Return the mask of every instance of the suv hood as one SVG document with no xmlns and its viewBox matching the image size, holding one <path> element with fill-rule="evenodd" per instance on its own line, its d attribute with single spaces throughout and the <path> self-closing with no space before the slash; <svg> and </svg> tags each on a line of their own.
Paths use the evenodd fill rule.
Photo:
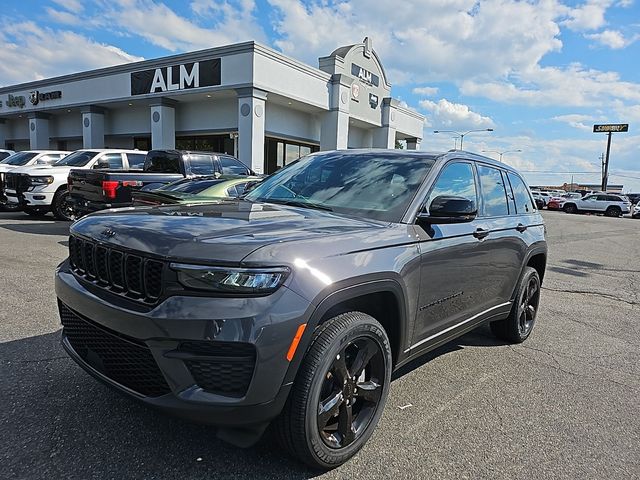
<svg viewBox="0 0 640 480">
<path fill-rule="evenodd" d="M 68 176 L 69 173 L 72 167 L 61 166 L 59 167 L 54 167 L 47 165 L 33 165 L 31 166 L 18 167 L 11 170 L 12 173 L 22 173 L 37 176 L 45 176 L 49 175 L 52 176 L 61 175 Z"/>
<path fill-rule="evenodd" d="M 83 218 L 71 226 L 71 233 L 81 235 L 112 245 L 188 262 L 221 263 L 238 263 L 253 252 L 267 245 L 298 241 L 325 239 L 329 236 L 363 232 L 369 237 L 375 234 L 375 230 L 384 230 L 388 224 L 370 220 L 350 218 L 327 212 L 302 208 L 235 200 L 223 200 L 203 205 L 167 205 L 155 207 L 129 208 L 102 211 Z"/>
</svg>

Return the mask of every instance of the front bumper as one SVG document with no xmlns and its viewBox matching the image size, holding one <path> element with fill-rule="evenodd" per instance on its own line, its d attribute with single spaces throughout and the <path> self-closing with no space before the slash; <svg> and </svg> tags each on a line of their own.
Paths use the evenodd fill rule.
<svg viewBox="0 0 640 480">
<path fill-rule="evenodd" d="M 86 288 L 86 281 L 75 276 L 65 261 L 56 271 L 56 291 L 62 316 L 72 313 L 83 323 L 81 329 L 70 329 L 68 322 L 63 329 L 63 346 L 77 363 L 96 378 L 116 389 L 149 405 L 190 420 L 221 426 L 241 427 L 265 423 L 277 416 L 286 400 L 291 383 L 285 381 L 290 365 L 285 356 L 299 325 L 304 323 L 310 309 L 307 301 L 284 286 L 269 297 L 252 298 L 170 297 L 146 312 L 116 305 Z M 194 370 L 192 361 L 209 362 L 210 377 L 228 383 L 237 372 L 224 368 L 216 370 L 216 364 L 233 362 L 234 346 L 244 350 L 249 344 L 255 350 L 255 361 L 248 385 L 242 396 L 199 386 L 202 370 Z M 226 357 L 209 357 L 201 352 L 201 347 L 214 346 L 225 345 Z M 87 327 L 100 331 L 83 345 L 78 343 L 77 331 L 84 332 Z M 150 382 L 163 385 L 157 388 L 142 388 L 140 382 Z M 122 360 L 115 369 L 109 364 L 114 356 Z M 144 361 L 155 366 L 141 372 L 139 367 Z M 135 367 L 133 372 L 121 370 L 128 362 Z M 193 351 L 183 350 L 185 344 L 199 346 Z M 155 367 L 161 380 L 151 379 Z M 139 350 L 129 354 L 132 344 Z"/>
<path fill-rule="evenodd" d="M 44 207 L 48 207 L 52 205 L 55 192 L 31 191 L 27 191 L 22 194 L 24 201 L 24 206 Z"/>
</svg>

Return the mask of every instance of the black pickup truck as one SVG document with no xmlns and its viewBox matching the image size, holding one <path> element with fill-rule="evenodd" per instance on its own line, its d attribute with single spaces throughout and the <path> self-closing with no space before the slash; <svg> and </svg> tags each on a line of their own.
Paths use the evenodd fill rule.
<svg viewBox="0 0 640 480">
<path fill-rule="evenodd" d="M 148 152 L 143 169 L 126 171 L 105 169 L 93 170 L 71 170 L 68 178 L 69 200 L 69 207 L 77 217 L 102 209 L 132 206 L 132 191 L 153 185 L 158 187 L 183 178 L 220 174 L 227 175 L 255 175 L 253 171 L 234 157 L 218 153 L 172 150 L 153 150 Z"/>
</svg>

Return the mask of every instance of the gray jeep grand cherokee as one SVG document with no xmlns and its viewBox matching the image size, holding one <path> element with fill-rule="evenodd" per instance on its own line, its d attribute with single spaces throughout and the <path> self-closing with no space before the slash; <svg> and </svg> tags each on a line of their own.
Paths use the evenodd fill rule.
<svg viewBox="0 0 640 480">
<path fill-rule="evenodd" d="M 186 418 L 219 426 L 218 435 L 229 442 L 248 446 L 257 440 L 270 422 L 287 450 L 307 464 L 324 468 L 336 467 L 354 455 L 370 437 L 383 411 L 394 369 L 488 321 L 496 336 L 508 342 L 524 342 L 534 326 L 547 254 L 544 223 L 520 174 L 504 164 L 459 150 L 442 154 L 379 150 L 321 152 L 304 157 L 275 173 L 242 198 L 204 205 L 168 206 L 99 212 L 72 224 L 68 258 L 56 271 L 56 289 L 63 328 L 62 345 L 74 360 L 96 378 L 138 400 Z"/>
</svg>

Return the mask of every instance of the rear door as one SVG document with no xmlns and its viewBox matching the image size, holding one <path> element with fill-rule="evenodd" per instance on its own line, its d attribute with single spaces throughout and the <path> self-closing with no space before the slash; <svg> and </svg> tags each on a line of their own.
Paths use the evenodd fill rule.
<svg viewBox="0 0 640 480">
<path fill-rule="evenodd" d="M 220 168 L 223 175 L 251 175 L 252 171 L 243 163 L 235 158 L 226 156 L 220 156 L 219 158 Z"/>
</svg>

